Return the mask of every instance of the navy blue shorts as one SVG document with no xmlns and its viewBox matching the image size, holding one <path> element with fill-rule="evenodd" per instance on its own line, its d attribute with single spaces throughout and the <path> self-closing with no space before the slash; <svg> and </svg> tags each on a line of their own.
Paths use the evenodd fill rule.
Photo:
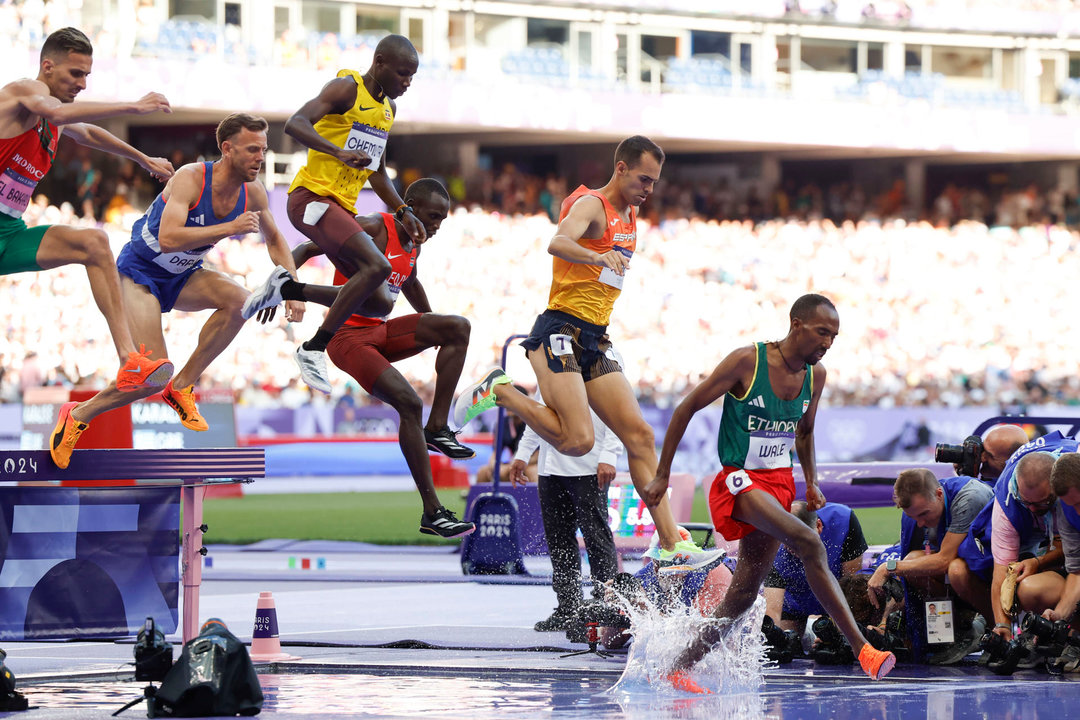
<svg viewBox="0 0 1080 720">
<path fill-rule="evenodd" d="M 203 265 L 201 260 L 183 273 L 173 274 L 136 255 L 129 244 L 125 244 L 118 256 L 117 266 L 119 273 L 128 277 L 138 284 L 146 287 L 158 301 L 162 313 L 171 312 L 180 293 L 190 276 Z"/>
<path fill-rule="evenodd" d="M 612 372 L 622 372 L 622 367 L 606 332 L 607 328 L 589 323 L 564 312 L 553 310 L 547 310 L 538 316 L 528 337 L 520 343 L 528 351 L 534 351 L 543 347 L 546 355 L 548 368 L 554 373 L 572 372 L 581 374 L 585 382 Z"/>
</svg>

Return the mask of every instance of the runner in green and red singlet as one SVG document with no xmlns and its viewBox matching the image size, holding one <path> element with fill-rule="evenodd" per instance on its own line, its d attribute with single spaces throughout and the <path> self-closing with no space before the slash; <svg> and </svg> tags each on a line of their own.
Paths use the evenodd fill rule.
<svg viewBox="0 0 1080 720">
<path fill-rule="evenodd" d="M 896 656 L 872 647 L 859 629 L 827 564 L 826 551 L 817 533 L 789 513 L 795 492 L 791 458 L 792 448 L 798 455 L 806 482 L 807 508 L 817 510 L 826 502 L 817 483 L 813 435 L 816 412 L 827 374 L 820 363 L 839 331 L 839 318 L 834 304 L 822 295 L 812 294 L 801 296 L 791 307 L 789 334 L 779 342 L 759 343 L 733 351 L 676 407 L 667 430 L 653 487 L 666 488 L 674 454 L 693 414 L 725 396 L 717 449 L 723 466 L 711 488 L 709 502 L 713 525 L 728 540 L 739 540 L 739 561 L 729 589 L 714 614 L 718 619 L 734 619 L 753 606 L 781 542 L 801 558 L 812 591 L 859 655 L 860 664 L 870 677 L 878 680 L 892 669 Z M 707 654 L 723 634 L 723 623 L 703 628 L 676 661 L 670 680 L 679 689 L 706 693 L 686 672 Z"/>
</svg>

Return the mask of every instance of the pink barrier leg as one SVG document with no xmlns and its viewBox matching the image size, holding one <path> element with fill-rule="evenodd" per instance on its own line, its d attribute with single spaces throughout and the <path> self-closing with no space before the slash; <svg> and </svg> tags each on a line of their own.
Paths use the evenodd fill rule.
<svg viewBox="0 0 1080 720">
<path fill-rule="evenodd" d="M 197 636 L 199 625 L 199 599 L 202 570 L 202 556 L 199 551 L 202 547 L 203 502 L 204 486 L 186 486 L 182 488 L 182 566 L 183 600 L 182 637 L 185 643 Z"/>
</svg>

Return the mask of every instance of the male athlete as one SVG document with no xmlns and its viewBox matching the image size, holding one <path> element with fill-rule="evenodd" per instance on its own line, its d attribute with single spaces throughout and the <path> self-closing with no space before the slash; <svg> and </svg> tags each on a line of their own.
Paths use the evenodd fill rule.
<svg viewBox="0 0 1080 720">
<path fill-rule="evenodd" d="M 660 147 L 644 136 L 633 136 L 621 142 L 615 152 L 615 169 L 608 183 L 596 191 L 580 185 L 562 204 L 559 224 L 547 250 L 554 256 L 552 282 L 547 309 L 537 319 L 528 338 L 522 344 L 533 367 L 545 405 L 516 390 L 500 367 L 492 370 L 481 381 L 462 392 L 455 403 L 454 422 L 460 428 L 477 415 L 500 404 L 517 415 L 542 438 L 563 455 L 580 456 L 589 452 L 595 442 L 590 406 L 626 447 L 632 481 L 650 509 L 660 540 L 656 558 L 666 565 L 683 566 L 709 562 L 717 553 L 704 553 L 691 541 L 681 540 L 665 493 L 645 494 L 645 487 L 653 478 L 657 465 L 653 430 L 642 416 L 637 400 L 615 357 L 606 327 L 636 246 L 636 210 L 651 193 L 660 175 L 664 154 Z"/>
<path fill-rule="evenodd" d="M 367 181 L 379 197 L 394 213 L 414 242 L 421 243 L 426 239 L 422 222 L 399 196 L 385 173 L 385 149 L 396 114 L 394 99 L 406 92 L 418 67 L 418 57 L 412 42 L 400 35 L 388 35 L 378 42 L 370 69 L 362 76 L 354 70 L 343 70 L 288 120 L 284 131 L 309 149 L 306 165 L 299 170 L 289 189 L 288 216 L 294 227 L 314 242 L 347 280 L 315 335 L 296 349 L 295 356 L 305 383 L 325 393 L 332 391 L 326 374 L 325 350 L 334 332 L 372 296 L 381 306 L 375 316 L 389 313 L 393 303 L 383 285 L 392 272 L 391 264 L 355 219 L 357 196 Z"/>
<path fill-rule="evenodd" d="M 177 412 L 185 428 L 206 432 L 208 425 L 196 407 L 193 385 L 211 362 L 228 346 L 244 323 L 243 307 L 253 308 L 249 314 L 281 303 L 280 293 L 275 291 L 295 270 L 289 247 L 270 214 L 266 189 L 256 179 L 267 149 L 266 120 L 241 112 L 226 117 L 216 129 L 221 158 L 215 162 L 191 163 L 180 168 L 144 214 L 133 226 L 131 238 L 117 258 L 124 301 L 134 334 L 147 339 L 152 351 L 166 355 L 161 315 L 174 309 L 191 312 L 213 309 L 186 364 L 161 390 L 162 400 Z M 202 259 L 219 240 L 261 230 L 271 259 L 278 264 L 266 285 L 251 295 L 224 273 L 202 267 Z M 96 415 L 157 392 L 154 387 L 121 394 L 112 384 L 86 402 L 63 404 L 50 443 L 51 456 L 59 468 L 66 468 L 79 437 Z M 299 320 L 303 313 L 303 304 L 291 302 L 286 311 L 288 319 Z"/>
<path fill-rule="evenodd" d="M 85 122 L 128 114 L 149 114 L 157 111 L 170 112 L 169 102 L 159 93 L 150 93 L 135 103 L 73 102 L 86 85 L 92 64 L 92 44 L 82 32 L 68 26 L 49 35 L 41 48 L 38 78 L 16 80 L 0 88 L 0 275 L 49 269 L 72 263 L 85 265 L 94 300 L 105 318 L 122 363 L 115 385 L 122 391 L 160 388 L 172 374 L 173 366 L 163 355 L 151 362 L 148 354 L 136 349 L 123 305 L 119 280 L 107 233 L 99 229 L 40 225 L 29 229 L 22 219 L 35 188 L 49 170 L 62 132 L 81 145 L 133 160 L 160 181 L 167 179 L 174 173 L 171 164 L 163 158 L 150 158 L 105 130 Z"/>
<path fill-rule="evenodd" d="M 460 444 L 447 426 L 450 404 L 465 361 L 471 328 L 466 317 L 434 313 L 416 269 L 420 247 L 409 236 L 401 222 L 391 213 L 376 213 L 356 218 L 357 224 L 393 268 L 386 285 L 393 301 L 402 293 L 416 312 L 388 319 L 378 303 L 372 311 L 366 305 L 346 320 L 328 343 L 327 352 L 333 363 L 350 374 L 368 393 L 393 407 L 399 414 L 399 443 L 423 502 L 419 532 L 451 539 L 472 533 L 475 524 L 459 520 L 452 511 L 442 506 L 434 488 L 428 449 L 459 459 L 474 457 L 474 451 Z M 422 221 L 427 239 L 433 237 L 450 210 L 450 198 L 442 183 L 429 177 L 412 182 L 404 194 L 412 216 Z M 426 425 L 422 421 L 423 403 L 409 382 L 392 364 L 432 347 L 440 347 L 435 359 L 436 383 L 432 405 Z M 336 287 L 317 286 L 288 280 L 280 287 L 281 298 L 310 301 L 330 307 L 348 279 L 338 271 L 335 276 Z M 322 252 L 313 242 L 305 242 L 293 249 L 293 257 L 298 267 Z"/>
<path fill-rule="evenodd" d="M 863 636 L 828 565 L 825 549 L 818 534 L 789 512 L 795 495 L 790 452 L 793 446 L 801 464 L 806 483 L 806 507 L 814 512 L 826 504 L 817 482 L 813 432 L 816 412 L 826 378 L 825 368 L 819 364 L 839 331 L 839 318 L 833 303 L 822 295 L 810 294 L 800 297 L 791 307 L 789 332 L 782 341 L 756 344 L 733 351 L 675 409 L 666 432 L 656 475 L 647 492 L 663 492 L 668 485 L 671 463 L 691 417 L 698 411 L 725 396 L 717 446 L 723 468 L 711 486 L 709 503 L 713 525 L 728 541 L 739 540 L 738 563 L 729 589 L 713 615 L 722 620 L 735 619 L 752 606 L 771 568 L 780 542 L 801 558 L 811 590 L 854 648 L 858 648 L 860 664 L 873 679 L 880 679 L 894 667 L 895 655 L 874 649 Z M 706 692 L 687 673 L 723 635 L 723 624 L 703 628 L 676 661 L 670 679 L 676 688 L 694 692 Z"/>
</svg>

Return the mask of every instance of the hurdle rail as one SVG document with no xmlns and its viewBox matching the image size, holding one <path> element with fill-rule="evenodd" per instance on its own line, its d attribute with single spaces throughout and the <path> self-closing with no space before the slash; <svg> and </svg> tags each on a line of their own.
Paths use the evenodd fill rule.
<svg viewBox="0 0 1080 720">
<path fill-rule="evenodd" d="M 69 467 L 63 471 L 56 467 L 47 451 L 0 451 L 0 485 L 72 487 L 84 486 L 84 481 L 122 481 L 134 477 L 134 482 L 115 487 L 179 487 L 181 491 L 182 526 L 181 577 L 183 588 L 182 638 L 184 642 L 196 637 L 199 627 L 199 597 L 202 573 L 202 535 L 206 529 L 202 522 L 205 485 L 245 483 L 265 476 L 265 456 L 263 448 L 208 448 L 176 450 L 134 450 L 128 449 L 78 450 L 73 453 Z"/>
</svg>

